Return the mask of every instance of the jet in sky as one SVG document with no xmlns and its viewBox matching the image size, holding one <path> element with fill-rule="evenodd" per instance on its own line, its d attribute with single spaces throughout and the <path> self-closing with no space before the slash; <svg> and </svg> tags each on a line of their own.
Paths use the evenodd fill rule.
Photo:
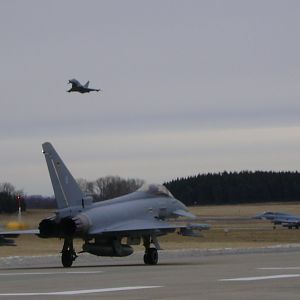
<svg viewBox="0 0 300 300">
<path fill-rule="evenodd" d="M 68 84 L 72 84 L 72 87 L 66 92 L 75 92 L 84 93 L 88 93 L 92 91 L 97 91 L 97 92 L 101 91 L 101 89 L 97 89 L 89 88 L 89 81 L 87 81 L 85 85 L 82 85 L 79 81 L 75 79 L 70 79 L 72 80 L 69 80 Z"/>
<path fill-rule="evenodd" d="M 136 191 L 132 193 L 112 199 L 94 203 L 92 197 L 85 195 L 80 189 L 76 181 L 52 145 L 47 142 L 42 145 L 57 204 L 57 209 L 54 216 L 42 220 L 39 225 L 39 229 L 28 230 L 24 233 L 36 234 L 42 238 L 59 238 L 64 240 L 61 259 L 63 267 L 71 267 L 77 256 L 73 244 L 74 238 L 81 238 L 83 242 L 82 251 L 98 256 L 122 257 L 131 255 L 135 249 L 131 247 L 142 243 L 145 249 L 144 263 L 148 265 L 155 265 L 158 261 L 158 250 L 162 250 L 157 238 L 176 231 L 183 236 L 199 236 L 201 230 L 209 230 L 209 224 L 178 224 L 169 222 L 181 217 L 196 218 L 193 214 L 189 212 L 186 206 L 172 195 L 164 185 L 145 185 Z M 5 233 L 17 233 L 21 234 L 25 231 L 14 231 Z"/>
<path fill-rule="evenodd" d="M 281 212 L 265 212 L 258 214 L 253 218 L 258 219 L 269 220 L 274 224 L 274 228 L 278 225 L 292 229 L 294 226 L 297 230 L 298 229 L 300 228 L 300 216 L 290 214 Z"/>
</svg>

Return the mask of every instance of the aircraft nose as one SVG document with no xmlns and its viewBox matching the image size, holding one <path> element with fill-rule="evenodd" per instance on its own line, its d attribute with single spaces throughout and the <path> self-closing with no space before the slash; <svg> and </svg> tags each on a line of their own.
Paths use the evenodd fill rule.
<svg viewBox="0 0 300 300">
<path fill-rule="evenodd" d="M 256 215 L 251 218 L 253 219 L 262 219 L 262 214 L 258 213 L 260 214 L 256 214 Z"/>
</svg>

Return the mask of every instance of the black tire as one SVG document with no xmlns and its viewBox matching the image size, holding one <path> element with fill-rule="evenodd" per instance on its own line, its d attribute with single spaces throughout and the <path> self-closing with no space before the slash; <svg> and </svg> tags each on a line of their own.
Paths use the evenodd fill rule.
<svg viewBox="0 0 300 300">
<path fill-rule="evenodd" d="M 149 265 L 149 259 L 147 253 L 145 253 L 143 259 L 144 259 L 144 263 L 147 265 Z"/>
<path fill-rule="evenodd" d="M 152 265 L 156 265 L 158 262 L 158 253 L 156 248 L 148 248 L 144 256 L 144 260 L 145 264 Z"/>
<path fill-rule="evenodd" d="M 71 267 L 74 259 L 73 260 L 73 255 L 71 251 L 69 250 L 62 252 L 62 256 L 61 259 L 63 267 L 67 268 Z"/>
</svg>

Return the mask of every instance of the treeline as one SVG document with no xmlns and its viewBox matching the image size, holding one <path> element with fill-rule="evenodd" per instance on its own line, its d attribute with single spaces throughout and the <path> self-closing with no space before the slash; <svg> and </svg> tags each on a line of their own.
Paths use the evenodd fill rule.
<svg viewBox="0 0 300 300">
<path fill-rule="evenodd" d="M 18 211 L 19 209 L 19 205 L 21 206 L 21 210 L 24 211 L 26 210 L 26 206 L 23 195 L 23 191 L 21 190 L 16 190 L 16 189 L 11 183 L 5 182 L 4 183 L 0 183 L 0 213 L 13 213 Z"/>
<path fill-rule="evenodd" d="M 173 195 L 187 205 L 205 205 L 228 204 L 251 203 L 300 201 L 300 172 L 287 172 L 243 171 L 241 172 L 228 172 L 201 174 L 184 178 L 180 178 L 164 183 Z M 109 199 L 133 192 L 139 188 L 145 182 L 140 179 L 125 179 L 118 176 L 105 176 L 93 181 L 82 179 L 77 180 L 80 187 L 85 194 L 93 197 L 94 202 L 101 201 Z M 0 213 L 6 212 L 11 213 L 18 211 L 19 202 L 17 196 L 21 197 L 20 201 L 22 210 L 29 208 L 56 208 L 56 203 L 54 197 L 36 196 L 25 196 L 22 190 L 16 190 L 12 184 L 8 183 L 0 183 Z"/>
<path fill-rule="evenodd" d="M 76 180 L 84 194 L 93 196 L 94 202 L 101 201 L 109 199 L 127 194 L 132 192 L 136 190 L 143 185 L 144 181 L 140 179 L 125 179 L 118 176 L 108 176 L 104 177 L 100 177 L 94 181 L 88 181 L 81 178 Z"/>
<path fill-rule="evenodd" d="M 164 183 L 175 197 L 187 205 L 197 205 L 251 203 L 269 202 L 300 201 L 300 172 L 289 172 L 244 171 L 240 172 L 230 172 L 201 174 L 185 178 L 181 178 Z"/>
<path fill-rule="evenodd" d="M 35 195 L 25 196 L 25 201 L 27 209 L 53 209 L 57 207 L 56 204 L 56 202 L 54 196 L 50 197 L 49 196 Z"/>
</svg>

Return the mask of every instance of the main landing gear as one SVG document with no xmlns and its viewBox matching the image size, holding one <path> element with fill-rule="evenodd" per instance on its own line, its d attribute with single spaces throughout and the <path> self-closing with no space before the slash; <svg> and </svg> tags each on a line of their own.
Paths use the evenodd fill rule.
<svg viewBox="0 0 300 300">
<path fill-rule="evenodd" d="M 144 245 L 145 249 L 145 253 L 143 259 L 144 257 L 144 263 L 147 265 L 156 265 L 158 262 L 158 252 L 156 248 L 152 247 L 150 247 L 150 245 L 153 241 L 151 240 L 151 236 L 146 236 L 148 237 L 143 237 Z"/>
<path fill-rule="evenodd" d="M 64 240 L 64 243 L 62 251 L 61 261 L 63 266 L 67 268 L 71 267 L 73 262 L 77 257 L 76 253 L 73 246 L 73 239 L 71 238 L 66 237 Z"/>
</svg>

